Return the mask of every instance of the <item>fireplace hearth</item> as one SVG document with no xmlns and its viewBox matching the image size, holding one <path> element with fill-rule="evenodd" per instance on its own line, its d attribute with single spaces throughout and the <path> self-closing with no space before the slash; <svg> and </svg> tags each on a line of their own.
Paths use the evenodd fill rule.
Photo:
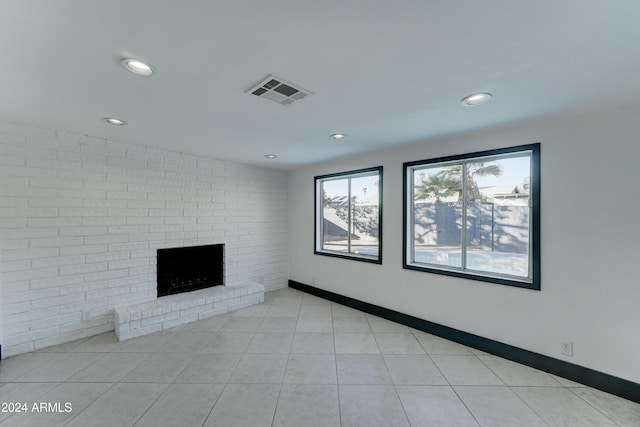
<svg viewBox="0 0 640 427">
<path fill-rule="evenodd" d="M 224 285 L 224 244 L 162 249 L 157 249 L 157 297 L 198 290 L 214 286 Z"/>
</svg>

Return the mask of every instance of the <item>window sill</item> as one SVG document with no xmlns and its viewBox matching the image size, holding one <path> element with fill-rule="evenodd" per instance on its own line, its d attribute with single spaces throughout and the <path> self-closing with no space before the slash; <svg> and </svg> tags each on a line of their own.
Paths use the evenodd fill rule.
<svg viewBox="0 0 640 427">
<path fill-rule="evenodd" d="M 528 279 L 523 279 L 521 280 L 508 278 L 503 276 L 494 276 L 483 273 L 474 273 L 457 270 L 450 270 L 442 268 L 427 267 L 427 266 L 412 264 L 407 264 L 406 262 L 402 264 L 404 269 L 424 272 L 448 276 L 461 278 L 485 282 L 535 290 L 539 290 L 541 289 L 539 281 L 532 281 Z"/>
<path fill-rule="evenodd" d="M 382 257 L 375 257 L 363 255 L 354 254 L 350 253 L 349 254 L 345 253 L 325 251 L 320 251 L 316 250 L 313 254 L 318 255 L 351 260 L 364 262 L 376 264 L 382 264 Z"/>
</svg>

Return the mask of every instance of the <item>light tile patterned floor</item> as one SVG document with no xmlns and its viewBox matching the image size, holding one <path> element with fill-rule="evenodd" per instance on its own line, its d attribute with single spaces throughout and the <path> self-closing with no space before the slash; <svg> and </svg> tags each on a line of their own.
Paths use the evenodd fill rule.
<svg viewBox="0 0 640 427">
<path fill-rule="evenodd" d="M 263 304 L 119 344 L 113 332 L 0 361 L 0 402 L 27 402 L 29 413 L 0 413 L 0 426 L 208 426 L 298 426 L 509 426 L 640 426 L 640 405 L 374 316 L 292 290 L 285 289 L 267 294 Z M 71 403 L 71 412 L 31 412 L 33 402 Z"/>
</svg>

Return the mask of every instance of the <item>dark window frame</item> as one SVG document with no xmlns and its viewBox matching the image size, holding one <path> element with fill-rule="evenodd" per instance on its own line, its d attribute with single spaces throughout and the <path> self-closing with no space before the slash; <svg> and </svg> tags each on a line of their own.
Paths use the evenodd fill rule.
<svg viewBox="0 0 640 427">
<path fill-rule="evenodd" d="M 347 171 L 317 176 L 314 177 L 314 254 L 319 255 L 364 262 L 378 264 L 382 264 L 383 246 L 382 247 L 383 229 L 383 205 L 382 201 L 383 193 L 383 166 L 374 167 Z M 323 218 L 321 211 L 323 200 L 321 200 L 322 196 L 319 192 L 319 181 L 322 181 L 337 178 L 361 175 L 370 172 L 378 172 L 378 257 L 348 253 L 344 253 L 322 250 L 322 238 L 318 236 L 321 231 L 320 222 Z"/>
<path fill-rule="evenodd" d="M 540 143 L 523 145 L 497 149 L 436 158 L 403 163 L 403 268 L 406 269 L 468 279 L 535 290 L 541 290 L 540 235 L 540 183 Z M 471 273 L 460 270 L 441 268 L 432 266 L 418 265 L 409 262 L 410 256 L 409 240 L 413 235 L 413 229 L 410 230 L 410 222 L 408 218 L 411 202 L 409 198 L 411 189 L 408 173 L 409 169 L 418 166 L 468 160 L 478 158 L 512 154 L 527 151 L 531 152 L 530 189 L 531 216 L 530 225 L 530 248 L 531 254 L 530 259 L 531 279 L 521 280 L 475 271 Z"/>
</svg>

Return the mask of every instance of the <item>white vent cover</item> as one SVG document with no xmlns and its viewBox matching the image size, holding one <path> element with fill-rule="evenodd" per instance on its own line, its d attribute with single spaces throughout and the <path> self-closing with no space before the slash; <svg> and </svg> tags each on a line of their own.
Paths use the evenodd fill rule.
<svg viewBox="0 0 640 427">
<path fill-rule="evenodd" d="M 296 101 L 298 101 L 313 93 L 296 85 L 279 78 L 271 75 L 247 91 L 246 93 L 250 94 L 276 102 L 286 107 Z"/>
</svg>

